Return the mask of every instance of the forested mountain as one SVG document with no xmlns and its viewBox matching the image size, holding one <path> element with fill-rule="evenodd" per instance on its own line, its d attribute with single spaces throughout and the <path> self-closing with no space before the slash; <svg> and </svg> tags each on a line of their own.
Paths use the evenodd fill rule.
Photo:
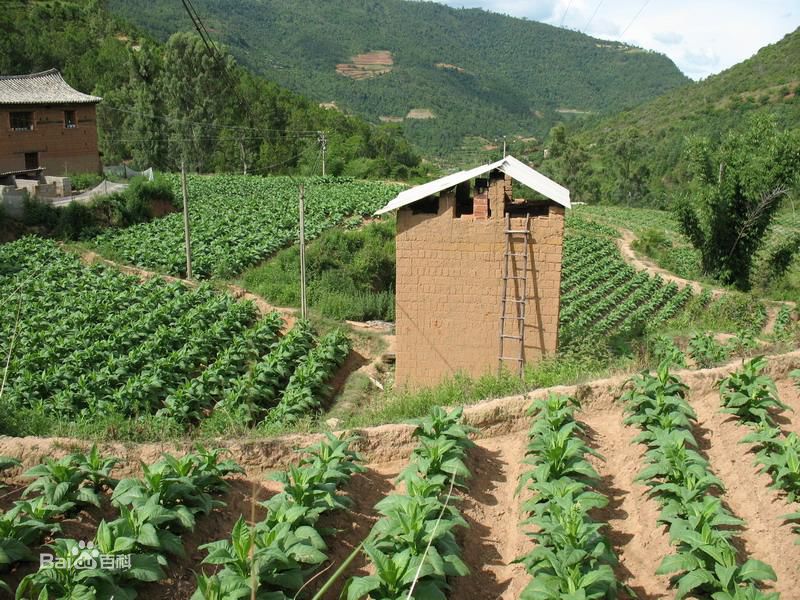
<svg viewBox="0 0 800 600">
<path fill-rule="evenodd" d="M 404 178 L 412 174 L 421 160 L 396 126 L 376 126 L 333 110 L 328 110 L 248 71 L 223 51 L 213 57 L 196 34 L 180 33 L 161 43 L 109 12 L 103 0 L 29 0 L 4 3 L 0 18 L 0 74 L 19 74 L 58 68 L 73 87 L 105 98 L 98 108 L 99 142 L 106 165 L 131 158 L 136 166 L 175 170 L 183 157 L 192 170 L 267 173 L 319 170 L 318 130 L 327 132 L 329 154 L 328 172 L 335 174 Z"/>
<path fill-rule="evenodd" d="M 544 136 L 556 121 L 578 115 L 615 112 L 652 98 L 688 81 L 666 56 L 543 24 L 475 9 L 454 9 L 437 3 L 400 0 L 236 0 L 195 0 L 193 4 L 216 39 L 227 45 L 236 58 L 256 72 L 322 103 L 332 103 L 345 112 L 359 114 L 374 122 L 384 121 L 400 123 L 410 138 L 431 153 L 449 153 L 468 136 L 488 138 L 505 135 Z M 177 30 L 193 28 L 180 2 L 171 0 L 110 0 L 110 8 L 163 40 Z"/>
<path fill-rule="evenodd" d="M 774 44 L 765 47 L 751 58 L 707 79 L 672 90 L 651 101 L 609 117 L 588 119 L 580 123 L 554 128 L 548 143 L 548 158 L 538 157 L 543 169 L 569 182 L 583 200 L 665 205 L 670 203 L 675 191 L 683 188 L 689 176 L 684 158 L 693 144 L 716 145 L 731 131 L 741 131 L 747 128 L 755 115 L 769 115 L 779 130 L 800 128 L 800 28 Z"/>
</svg>

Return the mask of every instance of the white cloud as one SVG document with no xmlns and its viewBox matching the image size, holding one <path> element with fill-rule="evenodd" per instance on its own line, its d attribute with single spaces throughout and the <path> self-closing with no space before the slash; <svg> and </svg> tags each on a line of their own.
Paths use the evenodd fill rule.
<svg viewBox="0 0 800 600">
<path fill-rule="evenodd" d="M 658 32 L 653 34 L 653 39 L 656 41 L 666 45 L 672 45 L 681 43 L 683 40 L 683 36 L 676 32 L 669 31 L 667 32 Z"/>
<path fill-rule="evenodd" d="M 731 2 L 727 0 L 672 0 L 668 2 L 640 0 L 538 0 L 533 2 L 518 0 L 440 0 L 452 6 L 476 7 L 575 29 L 597 37 L 630 43 L 663 53 L 670 57 L 685 74 L 696 79 L 721 71 L 753 55 L 762 47 L 777 41 L 800 25 L 800 13 L 797 9 L 797 0 L 760 0 L 756 2 Z"/>
</svg>

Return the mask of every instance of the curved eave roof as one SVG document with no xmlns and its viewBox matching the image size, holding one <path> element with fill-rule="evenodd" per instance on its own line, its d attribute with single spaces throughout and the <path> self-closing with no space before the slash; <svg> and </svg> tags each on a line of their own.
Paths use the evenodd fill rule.
<svg viewBox="0 0 800 600">
<path fill-rule="evenodd" d="M 69 86 L 62 77 L 58 70 L 53 69 L 43 72 L 25 75 L 14 75 L 0 76 L 0 105 L 42 105 L 65 104 L 95 104 L 100 102 L 102 98 L 82 93 Z"/>
<path fill-rule="evenodd" d="M 514 179 L 566 208 L 571 208 L 570 195 L 569 190 L 510 155 L 498 161 L 449 175 L 416 187 L 403 191 L 375 214 L 380 215 L 403 207 L 431 196 L 444 190 L 452 188 L 459 184 L 497 169 Z"/>
</svg>

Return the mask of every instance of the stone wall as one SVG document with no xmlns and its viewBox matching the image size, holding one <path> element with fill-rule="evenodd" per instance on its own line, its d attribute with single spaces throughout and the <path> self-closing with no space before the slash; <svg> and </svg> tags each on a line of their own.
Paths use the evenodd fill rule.
<svg viewBox="0 0 800 600">
<path fill-rule="evenodd" d="M 95 105 L 76 105 L 70 106 L 45 107 L 41 106 L 0 106 L 0 172 L 14 171 L 25 169 L 25 153 L 38 153 L 39 166 L 45 167 L 45 173 L 52 176 L 86 172 L 99 173 L 101 168 L 97 142 Z M 29 131 L 13 131 L 10 126 L 10 111 L 33 111 L 34 121 L 34 129 Z M 78 125 L 72 129 L 64 126 L 64 110 L 75 110 Z"/>
<path fill-rule="evenodd" d="M 460 370 L 475 377 L 498 368 L 500 315 L 505 242 L 504 200 L 511 195 L 511 181 L 496 177 L 490 182 L 488 192 L 489 215 L 479 205 L 485 201 L 477 195 L 474 214 L 455 219 L 455 193 L 442 192 L 438 214 L 413 214 L 413 205 L 399 210 L 397 218 L 397 287 L 396 292 L 397 384 L 413 387 L 435 384 Z M 557 349 L 564 208 L 551 202 L 548 215 L 531 217 L 530 256 L 528 268 L 524 358 L 528 362 L 534 362 Z M 519 355 L 519 343 L 509 339 L 505 352 L 513 357 Z M 523 258 L 513 258 L 512 274 L 521 274 Z M 525 221 L 524 217 L 511 219 L 512 229 L 523 229 Z M 522 254 L 521 241 L 511 251 Z M 507 362 L 507 368 L 514 369 L 517 363 Z M 517 291 L 509 291 L 509 298 L 518 295 Z M 515 333 L 509 324 L 506 334 Z"/>
</svg>

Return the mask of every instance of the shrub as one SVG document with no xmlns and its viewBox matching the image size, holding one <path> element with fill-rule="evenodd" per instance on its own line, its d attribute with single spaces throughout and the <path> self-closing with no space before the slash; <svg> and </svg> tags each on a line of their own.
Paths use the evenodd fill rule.
<svg viewBox="0 0 800 600">
<path fill-rule="evenodd" d="M 68 176 L 71 182 L 73 191 L 79 191 L 88 190 L 95 187 L 101 183 L 103 179 L 98 173 L 75 173 Z"/>
</svg>

